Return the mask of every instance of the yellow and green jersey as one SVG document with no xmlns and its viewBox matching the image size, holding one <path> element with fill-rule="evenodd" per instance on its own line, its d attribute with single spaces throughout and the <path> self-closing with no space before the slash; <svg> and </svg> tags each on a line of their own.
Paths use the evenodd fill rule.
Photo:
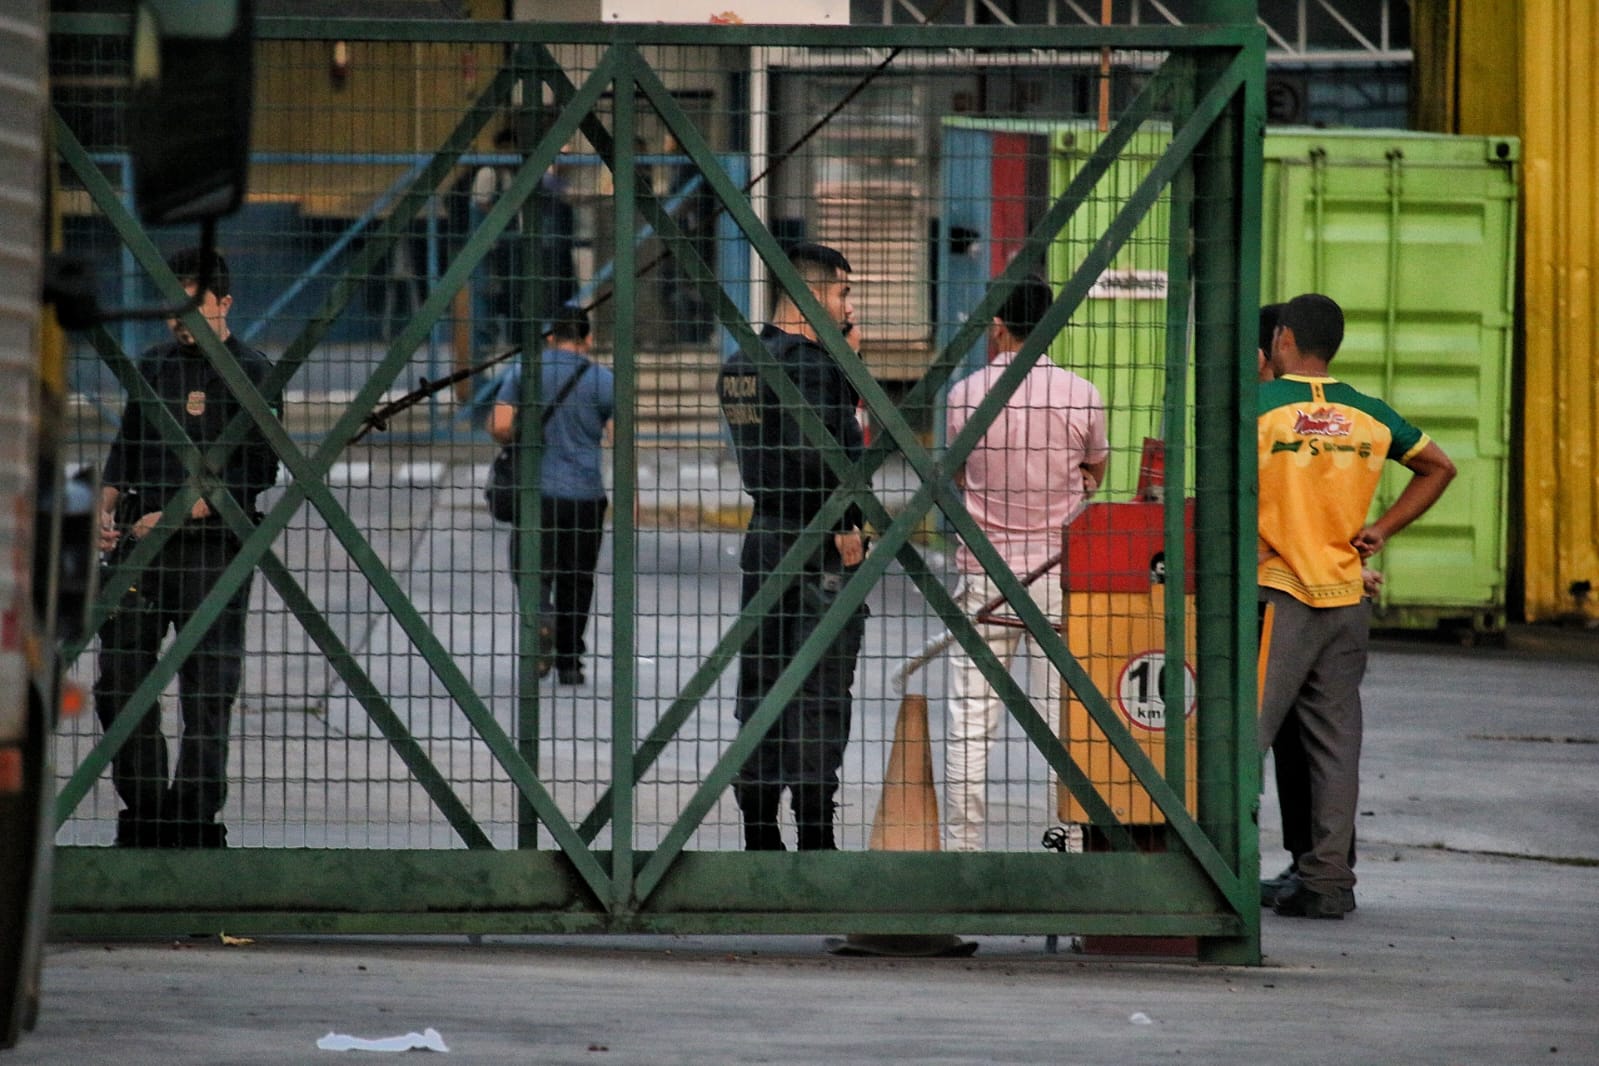
<svg viewBox="0 0 1599 1066">
<path fill-rule="evenodd" d="M 1258 387 L 1259 538 L 1257 584 L 1283 591 L 1313 607 L 1337 607 L 1359 603 L 1362 594 L 1361 559 L 1349 541 L 1363 527 L 1386 459 L 1404 462 L 1424 448 L 1431 438 L 1408 423 L 1387 404 L 1334 379 L 1287 375 Z"/>
</svg>

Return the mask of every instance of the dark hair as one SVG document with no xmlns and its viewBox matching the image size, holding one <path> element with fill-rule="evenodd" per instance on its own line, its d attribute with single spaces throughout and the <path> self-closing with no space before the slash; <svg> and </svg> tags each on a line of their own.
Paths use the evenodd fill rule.
<svg viewBox="0 0 1599 1066">
<path fill-rule="evenodd" d="M 815 243 L 805 242 L 794 246 L 788 253 L 789 262 L 804 273 L 804 268 L 807 264 L 821 267 L 835 273 L 853 273 L 853 268 L 843 254 L 831 247 Z"/>
<path fill-rule="evenodd" d="M 166 261 L 168 267 L 181 283 L 198 283 L 203 274 L 207 275 L 205 289 L 220 299 L 231 294 L 231 283 L 229 271 L 225 258 L 219 253 L 196 247 L 190 247 L 178 251 L 169 256 Z"/>
<path fill-rule="evenodd" d="M 545 323 L 542 332 L 544 336 L 552 337 L 558 340 L 579 341 L 587 339 L 591 329 L 588 314 L 583 308 L 570 304 L 565 304 Z"/>
<path fill-rule="evenodd" d="M 1259 312 L 1258 335 L 1257 348 L 1267 353 L 1271 352 L 1275 331 L 1280 322 L 1282 309 L 1286 306 L 1280 302 L 1262 306 Z"/>
<path fill-rule="evenodd" d="M 1312 293 L 1296 296 L 1284 305 L 1280 317 L 1280 326 L 1293 332 L 1296 346 L 1301 353 L 1327 362 L 1331 361 L 1341 345 L 1344 334 L 1344 315 L 1338 304 L 1326 295 Z"/>
<path fill-rule="evenodd" d="M 1010 334 L 1018 340 L 1025 340 L 1036 328 L 1053 302 L 1053 294 L 1048 284 L 1041 277 L 1030 275 L 1020 281 L 1002 305 L 997 316 Z"/>
</svg>

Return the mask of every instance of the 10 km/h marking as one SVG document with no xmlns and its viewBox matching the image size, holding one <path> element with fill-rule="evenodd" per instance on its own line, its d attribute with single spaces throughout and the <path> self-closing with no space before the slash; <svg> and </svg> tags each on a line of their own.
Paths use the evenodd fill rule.
<svg viewBox="0 0 1599 1066">
<path fill-rule="evenodd" d="M 1117 706 L 1126 719 L 1136 727 L 1150 732 L 1165 729 L 1165 705 L 1163 697 L 1166 663 L 1164 652 L 1156 650 L 1143 652 L 1128 659 L 1119 676 L 1116 687 Z M 1190 665 L 1184 662 L 1184 689 L 1185 719 L 1193 714 L 1197 706 L 1196 677 Z"/>
</svg>

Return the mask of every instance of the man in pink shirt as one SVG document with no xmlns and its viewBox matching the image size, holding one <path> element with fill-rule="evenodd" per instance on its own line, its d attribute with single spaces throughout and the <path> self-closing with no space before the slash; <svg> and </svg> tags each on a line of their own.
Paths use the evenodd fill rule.
<svg viewBox="0 0 1599 1066">
<path fill-rule="evenodd" d="M 1033 366 L 957 474 L 969 512 L 1018 579 L 1049 560 L 1060 549 L 1062 525 L 1103 478 L 1109 453 L 1103 403 L 1093 383 L 1054 364 L 1046 354 Z M 1006 709 L 971 658 L 957 648 L 953 653 L 945 768 L 948 849 L 965 851 L 981 849 L 986 821 L 988 762 L 992 741 Z M 953 442 L 1054 300 L 1048 284 L 1031 277 L 1018 285 L 991 325 L 992 357 L 987 365 L 952 386 L 947 401 L 947 439 Z M 1038 648 L 1029 648 L 1028 690 L 1054 731 L 1058 726 L 1061 678 Z M 964 543 L 956 553 L 960 579 L 955 598 L 972 615 L 1000 592 Z M 1011 626 L 979 625 L 979 634 L 1008 669 L 1025 631 Z M 1058 574 L 1047 574 L 1028 587 L 1033 600 L 1050 620 L 1061 619 L 1063 594 Z"/>
</svg>

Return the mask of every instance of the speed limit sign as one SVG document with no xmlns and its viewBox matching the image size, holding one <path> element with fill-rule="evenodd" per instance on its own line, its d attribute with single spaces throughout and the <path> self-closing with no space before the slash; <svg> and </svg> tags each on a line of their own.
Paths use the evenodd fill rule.
<svg viewBox="0 0 1599 1066">
<path fill-rule="evenodd" d="M 1123 716 L 1136 728 L 1152 732 L 1165 729 L 1165 706 L 1163 698 L 1166 664 L 1164 651 L 1150 650 L 1131 657 L 1123 666 L 1116 684 L 1116 703 Z M 1196 678 L 1191 667 L 1183 663 L 1185 718 L 1193 714 L 1197 704 Z"/>
</svg>

